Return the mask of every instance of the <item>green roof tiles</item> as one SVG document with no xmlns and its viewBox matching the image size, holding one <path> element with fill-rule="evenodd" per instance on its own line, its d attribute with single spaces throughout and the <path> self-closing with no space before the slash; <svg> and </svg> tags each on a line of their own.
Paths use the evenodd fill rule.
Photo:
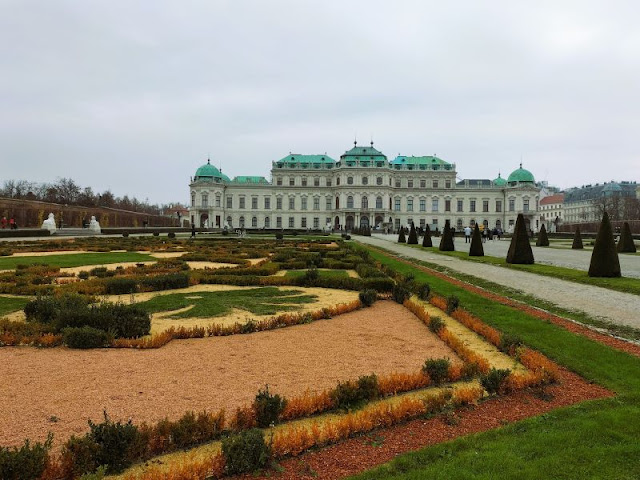
<svg viewBox="0 0 640 480">
<path fill-rule="evenodd" d="M 353 148 L 345 152 L 341 157 L 341 159 L 348 157 L 360 157 L 363 159 L 374 157 L 376 159 L 386 159 L 386 156 L 381 152 L 376 149 L 372 146 L 354 146 Z"/>
<path fill-rule="evenodd" d="M 214 179 L 219 179 L 227 182 L 231 180 L 214 166 L 210 164 L 210 160 L 208 160 L 207 164 L 201 166 L 197 170 L 194 176 L 194 181 L 202 180 L 207 181 L 211 181 Z"/>
<path fill-rule="evenodd" d="M 236 176 L 232 181 L 232 183 L 241 184 L 259 184 L 264 185 L 269 183 L 265 177 L 261 176 Z"/>
<path fill-rule="evenodd" d="M 520 164 L 520 168 L 512 172 L 509 176 L 507 181 L 511 184 L 512 183 L 519 183 L 517 182 L 526 183 L 535 183 L 535 180 L 533 174 L 527 170 L 522 168 L 522 164 Z"/>
<path fill-rule="evenodd" d="M 508 183 L 507 182 L 503 177 L 502 179 L 500 172 L 497 178 L 493 180 L 493 184 L 497 186 L 504 186 Z"/>
<path fill-rule="evenodd" d="M 390 162 L 393 165 L 413 164 L 414 165 L 449 165 L 451 164 L 435 156 L 397 156 L 394 160 Z"/>
<path fill-rule="evenodd" d="M 327 155 L 312 155 L 292 154 L 287 155 L 289 156 L 284 157 L 277 162 L 280 163 L 284 163 L 307 164 L 320 164 L 335 163 L 335 160 Z"/>
</svg>

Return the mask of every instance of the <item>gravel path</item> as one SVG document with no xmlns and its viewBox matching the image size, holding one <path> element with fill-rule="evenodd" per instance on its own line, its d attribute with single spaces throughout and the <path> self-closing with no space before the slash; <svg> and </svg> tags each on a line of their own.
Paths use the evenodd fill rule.
<svg viewBox="0 0 640 480">
<path fill-rule="evenodd" d="M 409 258 L 414 258 L 443 266 L 455 271 L 485 279 L 501 285 L 519 290 L 525 293 L 545 300 L 567 310 L 581 311 L 593 317 L 602 319 L 617 324 L 640 328 L 640 296 L 610 290 L 598 287 L 570 282 L 550 277 L 474 262 L 467 261 L 436 254 L 397 243 L 395 236 L 376 235 L 371 237 L 356 237 L 357 241 L 384 248 Z M 464 243 L 464 239 L 456 238 L 456 244 Z M 504 245 L 509 246 L 505 240 Z"/>
</svg>

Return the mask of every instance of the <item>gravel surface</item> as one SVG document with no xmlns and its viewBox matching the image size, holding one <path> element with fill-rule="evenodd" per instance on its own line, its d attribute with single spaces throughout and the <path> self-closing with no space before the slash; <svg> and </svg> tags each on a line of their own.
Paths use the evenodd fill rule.
<svg viewBox="0 0 640 480">
<path fill-rule="evenodd" d="M 397 243 L 395 236 L 376 235 L 371 237 L 356 236 L 357 241 L 384 248 L 401 255 L 443 266 L 455 271 L 485 279 L 501 285 L 519 290 L 527 294 L 543 299 L 567 310 L 582 311 L 593 317 L 619 324 L 640 328 L 640 296 L 572 282 L 491 265 L 468 261 L 436 254 Z M 456 238 L 456 245 L 464 244 L 464 239 Z M 505 253 L 509 242 L 503 241 Z M 540 247 L 534 251 L 534 255 L 538 254 Z M 563 254 L 574 253 L 559 251 Z"/>
<path fill-rule="evenodd" d="M 0 387 L 0 445 L 18 445 L 26 438 L 43 441 L 49 431 L 53 432 L 58 446 L 72 434 L 83 434 L 88 430 L 87 419 L 99 421 L 105 408 L 113 419 L 154 422 L 163 418 L 177 419 L 187 411 L 217 410 L 223 408 L 230 413 L 237 407 L 250 404 L 258 390 L 268 383 L 271 391 L 287 396 L 302 394 L 306 389 L 319 390 L 334 387 L 338 382 L 372 373 L 417 372 L 428 357 L 457 359 L 457 355 L 435 336 L 407 309 L 391 301 L 379 301 L 372 307 L 345 314 L 329 320 L 253 334 L 175 341 L 157 350 L 98 349 L 85 351 L 62 348 L 40 349 L 28 347 L 0 347 L 0 363 L 3 367 Z"/>
</svg>

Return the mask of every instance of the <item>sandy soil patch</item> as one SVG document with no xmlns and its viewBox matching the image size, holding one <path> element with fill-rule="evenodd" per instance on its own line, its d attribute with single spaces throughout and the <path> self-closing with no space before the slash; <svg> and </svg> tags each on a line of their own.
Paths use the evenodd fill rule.
<svg viewBox="0 0 640 480">
<path fill-rule="evenodd" d="M 345 270 L 347 274 L 348 277 L 355 278 L 360 278 L 356 271 L 354 270 Z M 287 272 L 289 272 L 289 270 L 280 270 L 275 274 L 272 276 L 286 276 Z M 319 268 L 318 271 L 331 271 L 332 269 L 323 268 Z"/>
<path fill-rule="evenodd" d="M 94 265 L 87 265 L 75 267 L 70 267 L 60 268 L 60 273 L 69 273 L 75 275 L 82 271 L 89 271 L 95 268 L 105 268 L 108 270 L 114 270 L 118 267 L 128 268 L 130 267 L 134 267 L 139 264 L 150 265 L 155 264 L 155 261 L 143 261 L 141 262 L 127 262 L 113 263 Z"/>
<path fill-rule="evenodd" d="M 252 266 L 268 260 L 267 256 L 262 258 L 255 258 L 247 259 Z"/>
<path fill-rule="evenodd" d="M 259 388 L 268 382 L 272 391 L 288 396 L 335 386 L 337 382 L 371 373 L 416 372 L 427 357 L 458 358 L 410 312 L 394 302 L 382 301 L 371 307 L 324 321 L 254 334 L 175 341 L 158 350 L 126 350 L 106 349 L 82 351 L 63 348 L 49 349 L 6 347 L 0 349 L 0 364 L 5 365 L 0 393 L 0 445 L 18 445 L 26 438 L 42 441 L 51 430 L 58 445 L 72 434 L 82 434 L 87 431 L 87 419 L 100 420 L 104 408 L 114 420 L 156 421 L 165 416 L 176 419 L 188 410 L 233 410 L 236 406 L 249 404 Z"/>
<path fill-rule="evenodd" d="M 0 318 L 6 319 L 12 321 L 18 321 L 22 322 L 26 321 L 26 316 L 23 310 L 19 310 L 17 311 L 11 312 L 4 315 Z"/>
<path fill-rule="evenodd" d="M 185 251 L 181 252 L 147 252 L 141 251 L 137 253 L 146 254 L 148 254 L 153 257 L 156 258 L 175 258 L 180 257 L 188 253 L 188 252 Z"/>
<path fill-rule="evenodd" d="M 17 252 L 10 255 L 13 257 L 37 257 L 53 255 L 69 255 L 73 254 L 94 253 L 83 250 L 64 250 L 62 251 L 54 251 L 32 252 Z"/>
<path fill-rule="evenodd" d="M 191 269 L 208 269 L 231 268 L 237 268 L 238 266 L 237 264 L 223 263 L 204 261 L 187 261 L 187 263 Z"/>
</svg>

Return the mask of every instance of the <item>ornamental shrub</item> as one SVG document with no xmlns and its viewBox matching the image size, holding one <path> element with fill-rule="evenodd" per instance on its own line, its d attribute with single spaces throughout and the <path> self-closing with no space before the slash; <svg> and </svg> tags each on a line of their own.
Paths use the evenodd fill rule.
<svg viewBox="0 0 640 480">
<path fill-rule="evenodd" d="M 222 451 L 225 461 L 225 472 L 230 475 L 252 472 L 266 466 L 270 456 L 270 447 L 265 443 L 262 431 L 254 428 L 229 437 L 222 441 Z"/>
<path fill-rule="evenodd" d="M 538 234 L 538 236 L 536 242 L 536 246 L 545 247 L 549 246 L 549 241 L 547 233 L 545 224 L 543 223 Z"/>
<path fill-rule="evenodd" d="M 63 445 L 61 455 L 61 462 L 65 479 L 73 478 L 77 478 L 83 475 L 90 474 L 98 468 L 97 458 L 100 447 L 87 435 L 80 437 L 73 436 Z"/>
<path fill-rule="evenodd" d="M 484 251 L 482 243 L 482 239 L 478 224 L 476 222 L 470 245 L 469 256 L 484 256 Z"/>
<path fill-rule="evenodd" d="M 504 333 L 503 332 L 500 338 L 500 343 L 498 347 L 501 351 L 509 354 L 513 352 L 517 348 L 523 344 L 521 338 L 515 335 Z"/>
<path fill-rule="evenodd" d="M 136 280 L 132 278 L 119 277 L 115 277 L 106 281 L 105 288 L 105 293 L 114 295 L 135 293 L 137 290 L 137 284 Z"/>
<path fill-rule="evenodd" d="M 597 234 L 591 258 L 588 276 L 593 277 L 621 277 L 621 272 L 618 255 L 608 214 L 604 212 L 601 224 Z"/>
<path fill-rule="evenodd" d="M 69 327 L 62 329 L 63 341 L 69 348 L 80 349 L 102 348 L 108 345 L 110 340 L 110 336 L 106 331 L 86 326 L 84 326 L 79 328 Z"/>
<path fill-rule="evenodd" d="M 427 224 L 425 228 L 425 231 L 422 244 L 422 247 L 432 247 L 432 242 L 430 228 L 428 224 Z"/>
<path fill-rule="evenodd" d="M 95 458 L 97 466 L 106 465 L 108 474 L 120 473 L 140 457 L 143 447 L 142 438 L 138 429 L 130 420 L 126 423 L 116 422 L 111 421 L 105 410 L 104 415 L 104 422 L 96 424 L 89 420 L 90 431 L 87 435 L 98 447 Z"/>
<path fill-rule="evenodd" d="M 481 375 L 480 380 L 482 387 L 490 394 L 497 394 L 503 391 L 507 378 L 511 372 L 510 369 L 496 369 L 494 366 L 488 373 Z"/>
<path fill-rule="evenodd" d="M 451 364 L 449 358 L 443 359 L 427 359 L 422 367 L 422 371 L 428 375 L 434 385 L 439 385 L 445 381 L 448 377 L 449 368 Z"/>
<path fill-rule="evenodd" d="M 584 249 L 579 226 L 577 226 L 576 229 L 574 236 L 572 245 L 572 249 Z"/>
<path fill-rule="evenodd" d="M 417 234 L 414 223 L 412 221 L 411 226 L 411 228 L 409 234 L 409 236 L 407 240 L 407 244 L 412 244 L 417 245 L 418 243 L 418 239 Z"/>
<path fill-rule="evenodd" d="M 256 414 L 257 425 L 261 428 L 265 428 L 278 423 L 281 414 L 286 406 L 286 400 L 279 395 L 270 393 L 268 385 L 265 385 L 265 390 L 259 390 L 253 402 L 253 408 Z"/>
<path fill-rule="evenodd" d="M 359 377 L 357 381 L 357 385 L 360 396 L 362 400 L 373 400 L 379 398 L 380 392 L 377 376 L 374 374 L 369 375 L 364 375 Z"/>
<path fill-rule="evenodd" d="M 428 301 L 430 296 L 430 285 L 427 283 L 418 283 L 415 287 L 415 291 L 418 296 L 421 300 Z"/>
<path fill-rule="evenodd" d="M 628 222 L 624 222 L 620 237 L 617 246 L 617 251 L 620 253 L 636 253 L 637 250 L 634 241 L 629 224 Z"/>
<path fill-rule="evenodd" d="M 534 264 L 534 259 L 523 215 L 518 213 L 514 231 L 506 258 L 506 262 L 512 264 Z"/>
<path fill-rule="evenodd" d="M 366 401 L 379 398 L 380 394 L 378 380 L 375 374 L 360 376 L 357 381 L 353 381 L 339 382 L 337 386 L 328 393 L 336 409 L 351 409 L 361 404 Z"/>
<path fill-rule="evenodd" d="M 185 273 L 174 273 L 170 274 L 151 276 L 141 278 L 140 285 L 154 291 L 167 290 L 185 288 L 189 286 L 189 275 Z"/>
<path fill-rule="evenodd" d="M 400 304 L 403 304 L 405 300 L 406 300 L 410 297 L 410 293 L 408 289 L 403 285 L 395 284 L 392 291 L 392 296 L 393 300 Z"/>
<path fill-rule="evenodd" d="M 446 313 L 450 315 L 452 313 L 459 307 L 459 299 L 456 295 L 451 295 L 447 297 L 447 304 Z"/>
<path fill-rule="evenodd" d="M 283 240 L 284 236 L 285 235 L 281 232 L 277 232 L 276 234 L 275 232 L 275 236 L 276 240 Z"/>
<path fill-rule="evenodd" d="M 316 267 L 312 267 L 307 270 L 301 278 L 300 285 L 305 286 L 315 286 L 320 277 L 318 269 Z"/>
<path fill-rule="evenodd" d="M 429 330 L 434 333 L 437 334 L 443 327 L 444 329 L 445 324 L 441 317 L 437 316 L 432 316 L 428 325 Z"/>
<path fill-rule="evenodd" d="M 398 240 L 398 243 L 406 243 L 406 239 L 404 229 L 405 228 L 401 226 L 400 228 Z"/>
<path fill-rule="evenodd" d="M 377 294 L 376 290 L 370 289 L 365 289 L 359 293 L 359 299 L 363 306 L 369 307 L 370 306 L 375 302 L 377 298 Z"/>
<path fill-rule="evenodd" d="M 41 477 L 49 461 L 49 451 L 51 447 L 53 439 L 53 435 L 49 434 L 46 441 L 43 443 L 36 442 L 32 446 L 27 439 L 21 447 L 6 447 L 0 446 L 0 479 L 5 480 L 36 480 Z"/>
<path fill-rule="evenodd" d="M 455 250 L 452 232 L 450 226 L 450 221 L 446 219 L 445 225 L 443 229 L 443 232 L 439 246 L 439 251 L 453 251 Z"/>
<path fill-rule="evenodd" d="M 168 234 L 168 238 L 172 238 L 172 239 L 176 237 L 176 236 L 175 232 L 169 232 Z"/>
</svg>

